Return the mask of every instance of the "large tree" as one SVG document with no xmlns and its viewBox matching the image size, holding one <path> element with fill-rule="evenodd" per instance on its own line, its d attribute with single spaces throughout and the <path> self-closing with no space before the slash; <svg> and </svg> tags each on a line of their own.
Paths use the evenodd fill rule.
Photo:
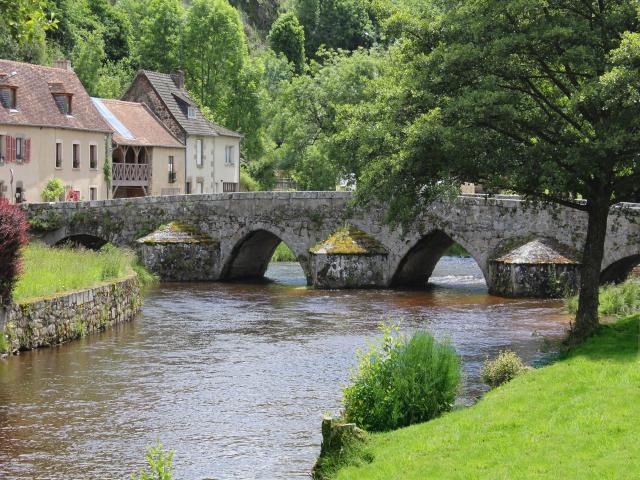
<svg viewBox="0 0 640 480">
<path fill-rule="evenodd" d="M 295 66 L 295 70 L 301 74 L 304 70 L 305 59 L 304 42 L 304 30 L 293 12 L 289 12 L 281 15 L 274 23 L 269 33 L 268 38 L 270 46 L 275 52 L 284 54 L 289 61 Z"/>
<path fill-rule="evenodd" d="M 374 197 L 390 200 L 396 214 L 421 207 L 446 185 L 468 180 L 484 182 L 489 190 L 509 189 L 542 201 L 553 202 L 585 212 L 589 220 L 584 246 L 578 311 L 572 334 L 579 338 L 590 334 L 597 326 L 598 289 L 609 209 L 615 203 L 636 198 L 640 189 L 640 64 L 639 3 L 635 0 L 449 0 L 423 10 L 421 22 L 412 22 L 406 38 L 393 48 L 387 76 L 375 85 L 376 101 L 344 122 L 341 143 L 356 152 L 361 170 L 359 189 L 363 199 Z"/>
<path fill-rule="evenodd" d="M 135 51 L 137 64 L 142 68 L 164 72 L 168 72 L 183 65 L 183 53 L 181 41 L 184 10 L 179 0 L 151 0 L 145 5 L 144 15 L 140 20 Z"/>
</svg>

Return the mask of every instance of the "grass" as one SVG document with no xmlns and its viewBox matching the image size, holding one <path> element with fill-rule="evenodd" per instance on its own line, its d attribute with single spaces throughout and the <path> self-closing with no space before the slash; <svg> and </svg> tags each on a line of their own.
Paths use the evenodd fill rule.
<svg viewBox="0 0 640 480">
<path fill-rule="evenodd" d="M 296 255 L 294 253 L 283 241 L 277 247 L 271 259 L 271 262 L 293 262 L 297 261 Z"/>
<path fill-rule="evenodd" d="M 14 300 L 18 302 L 63 292 L 78 290 L 94 286 L 103 282 L 124 277 L 131 274 L 135 271 L 141 276 L 140 280 L 143 285 L 154 281 L 155 277 L 139 266 L 134 253 L 127 250 L 123 250 L 110 246 L 98 252 L 74 247 L 51 248 L 37 243 L 32 243 L 25 248 L 23 254 L 23 270 L 13 292 Z"/>
<path fill-rule="evenodd" d="M 607 285 L 600 288 L 599 301 L 599 314 L 604 316 L 617 315 L 627 315 L 640 312 L 640 279 L 635 277 L 617 285 Z M 569 313 L 576 313 L 578 305 L 578 297 L 574 296 L 567 300 L 566 306 Z"/>
<path fill-rule="evenodd" d="M 357 254 L 364 255 L 387 254 L 386 250 L 384 246 L 374 238 L 365 232 L 356 228 L 351 225 L 344 225 L 322 242 L 314 246 L 310 249 L 310 253 L 342 254 Z"/>
<path fill-rule="evenodd" d="M 640 444 L 637 440 L 637 426 L 640 422 L 640 360 L 639 355 L 640 315 L 633 315 L 601 327 L 595 335 L 551 365 L 531 371 L 488 393 L 473 407 L 457 410 L 431 421 L 392 432 L 368 435 L 366 443 L 358 455 L 342 454 L 347 461 L 335 474 L 328 474 L 324 478 L 369 480 L 456 479 L 593 479 L 636 478 L 640 468 Z"/>
</svg>

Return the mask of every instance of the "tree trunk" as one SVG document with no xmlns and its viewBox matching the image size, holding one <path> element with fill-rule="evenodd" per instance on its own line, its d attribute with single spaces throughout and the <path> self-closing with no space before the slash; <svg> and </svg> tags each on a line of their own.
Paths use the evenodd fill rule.
<svg viewBox="0 0 640 480">
<path fill-rule="evenodd" d="M 598 326 L 598 313 L 600 276 L 607 230 L 607 222 L 609 211 L 609 195 L 602 195 L 589 203 L 587 235 L 583 251 L 578 309 L 575 321 L 571 334 L 572 340 L 580 340 L 592 334 Z"/>
</svg>

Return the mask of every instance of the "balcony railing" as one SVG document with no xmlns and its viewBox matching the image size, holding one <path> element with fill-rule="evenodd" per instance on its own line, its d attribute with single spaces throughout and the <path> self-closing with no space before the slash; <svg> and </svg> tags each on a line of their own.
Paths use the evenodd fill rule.
<svg viewBox="0 0 640 480">
<path fill-rule="evenodd" d="M 234 192 L 238 191 L 238 184 L 234 182 L 223 182 L 223 192 L 227 193 L 228 192 Z"/>
<path fill-rule="evenodd" d="M 112 186 L 148 186 L 150 178 L 150 164 L 112 163 Z"/>
</svg>

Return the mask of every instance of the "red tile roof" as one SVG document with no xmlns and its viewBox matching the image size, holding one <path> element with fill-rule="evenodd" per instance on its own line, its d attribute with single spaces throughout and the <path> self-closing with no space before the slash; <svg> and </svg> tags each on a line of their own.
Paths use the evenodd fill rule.
<svg viewBox="0 0 640 480">
<path fill-rule="evenodd" d="M 12 111 L 0 104 L 0 124 L 45 126 L 104 132 L 108 132 L 112 130 L 97 111 L 77 76 L 73 71 L 0 59 L 0 78 L 6 78 L 0 81 L 0 87 L 5 86 L 17 87 L 17 111 Z M 66 115 L 60 111 L 54 100 L 53 93 L 64 93 L 72 95 L 72 115 Z"/>
<path fill-rule="evenodd" d="M 184 148 L 183 144 L 173 136 L 147 106 L 141 103 L 109 99 L 92 99 L 98 105 L 98 109 L 114 130 L 113 141 L 121 145 L 136 145 Z M 108 111 L 107 113 L 99 106 L 101 103 Z"/>
</svg>

